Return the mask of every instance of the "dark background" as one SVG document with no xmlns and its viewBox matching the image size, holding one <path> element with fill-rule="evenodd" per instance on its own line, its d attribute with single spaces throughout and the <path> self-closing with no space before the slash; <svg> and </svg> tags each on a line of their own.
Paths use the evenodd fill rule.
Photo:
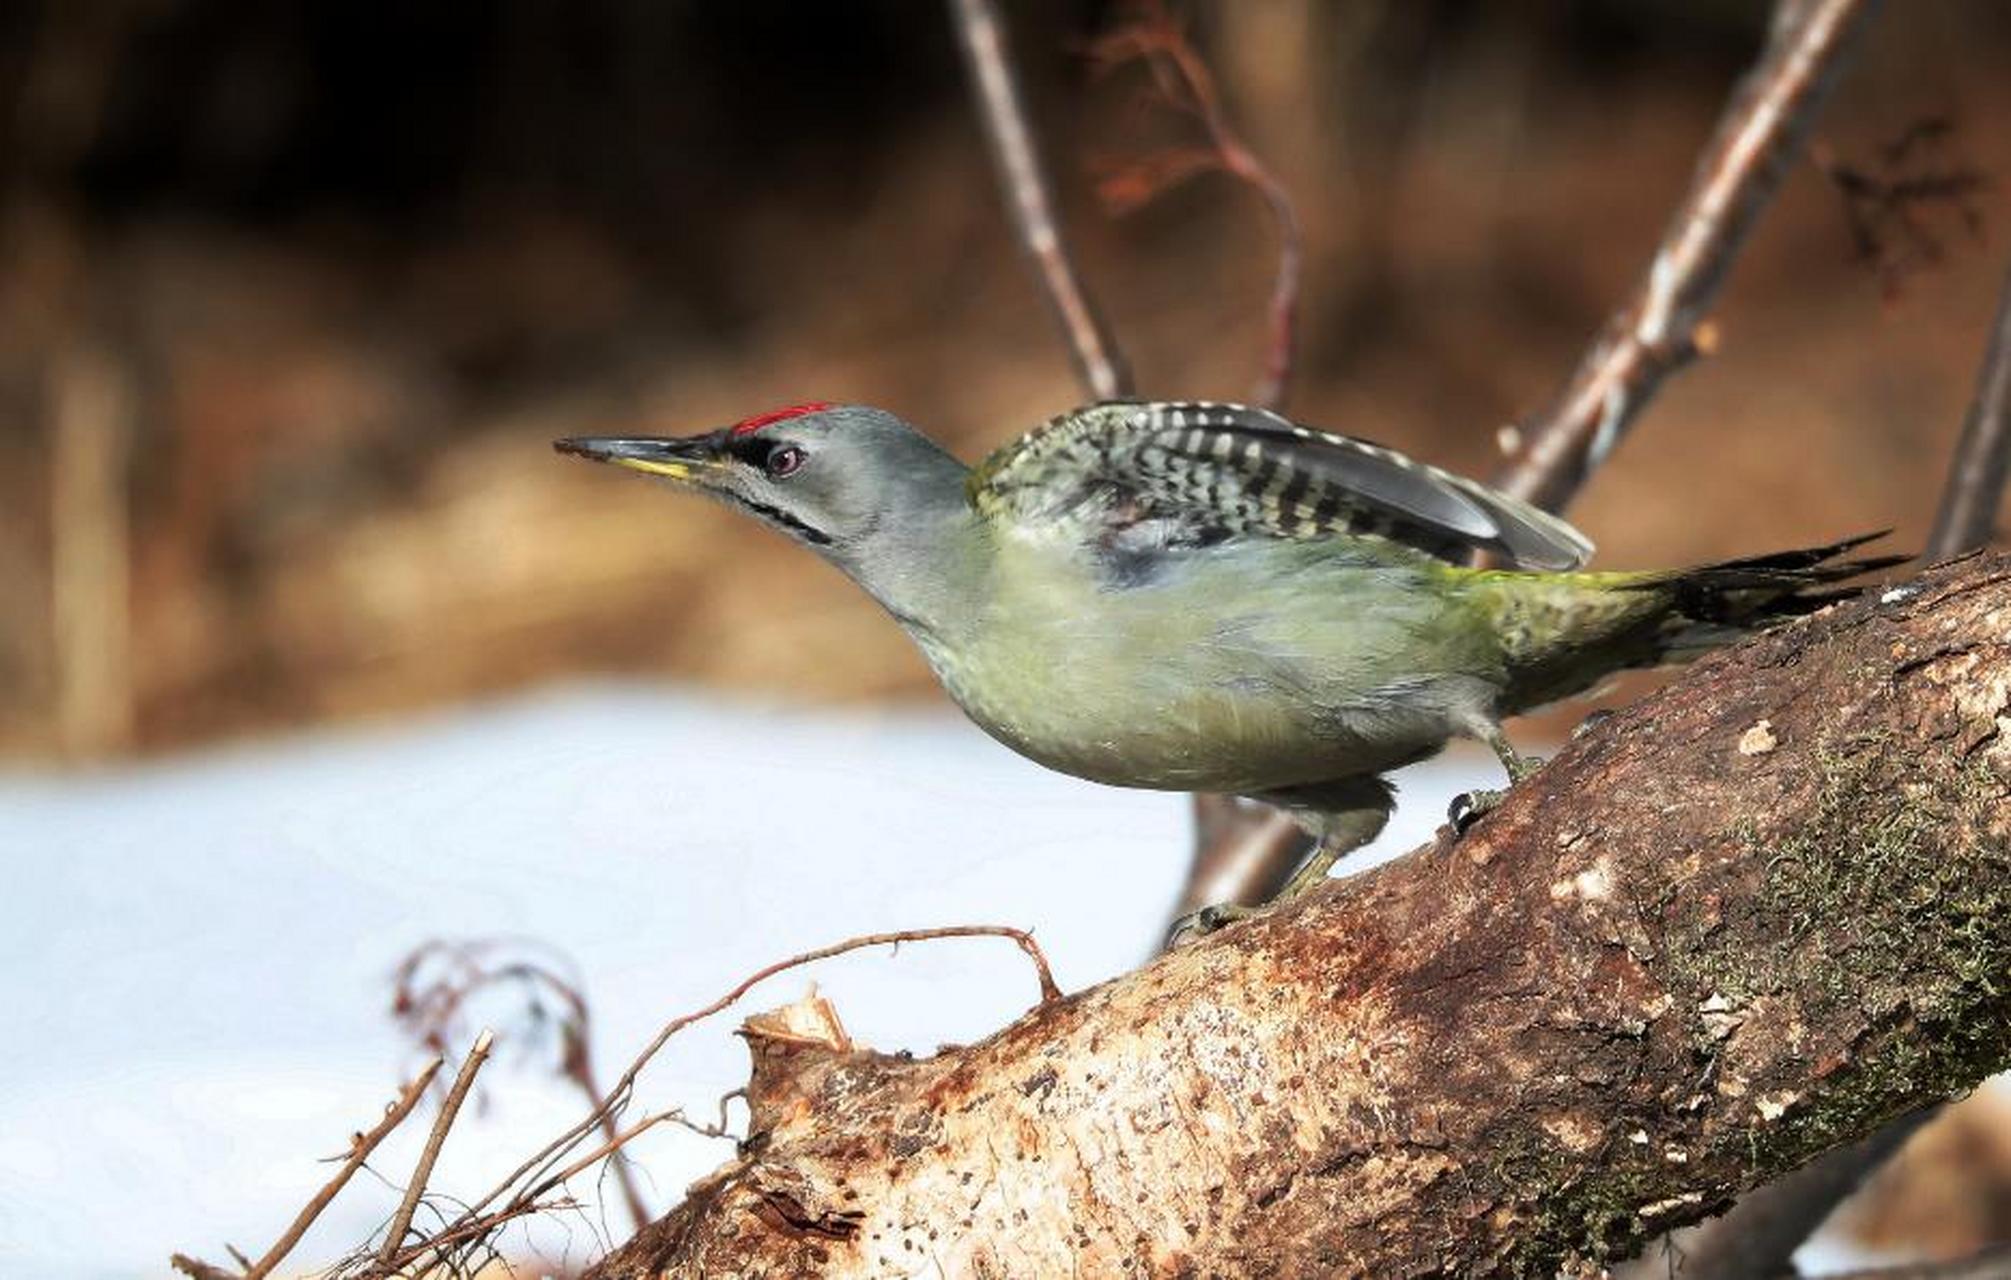
<svg viewBox="0 0 2011 1280">
<path fill-rule="evenodd" d="M 721 512 L 552 458 L 544 442 L 580 430 L 702 428 L 805 397 L 892 406 L 974 456 L 1081 397 L 1000 214 L 942 6 L 931 3 L 278 3 L 267 0 L 69 0 L 12 4 L 0 16 L 0 93 L 9 107 L 0 175 L 0 753 L 82 760 L 476 696 L 577 671 L 652 672 L 797 699 L 934 697 L 922 667 L 863 597 L 811 559 Z M 1181 9 L 1241 128 L 1295 193 L 1308 241 L 1299 416 L 1486 474 L 1497 426 L 1543 407 L 1594 328 L 1636 278 L 1732 81 L 1757 48 L 1765 5 L 1598 0 L 1403 3 L 1275 1 Z M 1613 567 L 1757 551 L 1891 524 L 1920 541 L 2003 269 L 2011 10 L 1993 0 L 1915 0 L 1889 6 L 1819 129 L 1818 158 L 1885 179 L 1962 176 L 1966 195 L 1916 204 L 1863 245 L 1823 165 L 1802 164 L 1739 264 L 1720 310 L 1720 354 L 1673 385 L 1574 511 Z M 1118 3 L 1015 3 L 1012 24 L 1074 236 L 1149 394 L 1238 396 L 1255 376 L 1274 238 L 1254 193 L 1205 174 L 1122 219 L 1098 206 L 1094 176 L 1185 136 L 1135 69 L 1098 75 L 1085 49 L 1128 12 Z M 1922 123 L 1941 131 L 1889 165 L 1890 146 Z"/>
</svg>

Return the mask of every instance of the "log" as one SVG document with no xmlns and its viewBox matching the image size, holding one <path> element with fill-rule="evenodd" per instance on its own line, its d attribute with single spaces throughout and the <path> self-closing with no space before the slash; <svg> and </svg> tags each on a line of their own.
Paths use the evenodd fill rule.
<svg viewBox="0 0 2011 1280">
<path fill-rule="evenodd" d="M 2011 1058 L 2011 554 L 1960 560 L 1706 659 L 1660 692 L 1588 729 L 1478 826 L 1192 945 L 1091 990 L 1044 1004 L 985 1041 L 918 1060 L 820 1039 L 752 1033 L 751 1131 L 738 1156 L 589 1274 L 602 1280 L 665 1276 L 1406 1276 L 1586 1273 L 1905 1112 L 1964 1092 Z"/>
</svg>

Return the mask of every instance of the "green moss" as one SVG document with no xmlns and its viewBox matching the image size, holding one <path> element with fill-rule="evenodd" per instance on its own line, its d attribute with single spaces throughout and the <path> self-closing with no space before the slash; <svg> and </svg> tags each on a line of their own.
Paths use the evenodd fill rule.
<svg viewBox="0 0 2011 1280">
<path fill-rule="evenodd" d="M 1763 848 L 1756 823 L 1744 821 L 1732 831 L 1750 855 L 1738 865 L 1760 870 L 1750 883 L 1711 886 L 1727 921 L 1708 919 L 1695 885 L 1670 885 L 1663 899 L 1669 976 L 1701 1001 L 1716 993 L 1736 1005 L 1761 996 L 1790 994 L 1812 1019 L 1902 991 L 1917 1017 L 1936 1020 L 1998 995 L 2011 961 L 2011 850 L 1950 839 L 1951 830 L 1980 830 L 1983 806 L 2003 785 L 1982 766 L 1969 766 L 1938 786 L 1908 777 L 1901 751 L 1918 751 L 1917 745 L 1874 739 L 1819 753 L 1820 787 L 1811 815 L 1792 835 Z M 1911 802 L 1867 815 L 1863 794 L 1898 789 L 1913 790 Z M 1713 936 L 1732 916 L 1756 947 L 1726 947 Z M 1857 924 L 1848 939 L 1824 925 L 1839 919 Z"/>
<path fill-rule="evenodd" d="M 1869 1052 L 1854 1053 L 1773 1123 L 1740 1127 L 1690 1160 L 1723 1172 L 1725 1191 L 1759 1171 L 1784 1169 L 1936 1097 L 1955 1096 L 2005 1063 L 2011 998 L 2011 847 L 1983 836 L 1985 806 L 2004 793 L 2005 782 L 1977 764 L 1953 774 L 1919 769 L 1915 744 L 1862 741 L 1819 755 L 1820 787 L 1812 812 L 1792 835 L 1763 848 L 1756 822 L 1733 830 L 1748 856 L 1684 884 L 1672 881 L 1651 897 L 1648 913 L 1662 923 L 1659 967 L 1680 1010 L 1694 1010 L 1715 994 L 1735 1009 L 1761 997 L 1783 998 L 1809 1026 L 1866 1027 Z M 1551 1276 L 1564 1262 L 1625 1256 L 1670 1224 L 1670 1214 L 1643 1220 L 1641 1209 L 1670 1194 L 1671 1172 L 1652 1149 L 1610 1151 L 1605 1165 L 1586 1176 L 1583 1157 L 1566 1152 L 1539 1132 L 1498 1150 L 1489 1170 L 1504 1196 L 1534 1219 L 1506 1273 Z M 1721 1045 L 1703 1018 L 1690 1015 L 1700 1079 Z M 1897 790 L 1911 801 L 1868 815 L 1863 796 Z M 1669 1136 L 1672 1116 L 1663 1112 L 1640 1123 L 1648 1133 Z M 1625 1133 L 1636 1126 L 1614 1116 L 1608 1132 Z"/>
</svg>

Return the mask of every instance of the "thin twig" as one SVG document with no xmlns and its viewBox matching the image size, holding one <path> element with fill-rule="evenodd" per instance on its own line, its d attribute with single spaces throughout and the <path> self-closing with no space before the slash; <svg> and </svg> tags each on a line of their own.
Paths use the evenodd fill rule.
<svg viewBox="0 0 2011 1280">
<path fill-rule="evenodd" d="M 613 1155 L 643 1133 L 661 1123 L 676 1122 L 708 1136 L 721 1136 L 689 1122 L 677 1110 L 657 1113 L 618 1133 L 593 1151 L 547 1178 L 533 1194 L 539 1195 L 564 1183 L 601 1160 Z"/>
<path fill-rule="evenodd" d="M 1798 154 L 1849 49 L 1877 6 L 1876 0 L 1785 0 L 1777 6 L 1761 59 L 1739 84 L 1633 300 L 1610 320 L 1549 412 L 1536 422 L 1506 434 L 1511 447 L 1520 446 L 1498 479 L 1501 488 L 1553 510 L 1561 509 L 1591 471 L 1612 451 L 1665 378 L 1711 347 L 1716 333 L 1704 318 L 1728 274 L 1733 260 Z"/>
<path fill-rule="evenodd" d="M 247 1269 L 241 1280 L 260 1280 L 272 1272 L 299 1242 L 309 1228 L 383 1140 L 403 1122 L 424 1095 L 445 1060 L 436 1056 L 403 1090 L 374 1128 L 353 1138 L 351 1149 L 341 1168 L 321 1188 L 296 1217 L 287 1230 L 259 1261 Z M 217 1280 L 221 1277 L 240 1280 L 223 1270 L 182 1255 L 174 1255 L 170 1262 L 185 1273 L 203 1280 Z"/>
<path fill-rule="evenodd" d="M 1014 941 L 1028 956 L 1035 967 L 1043 1004 L 1062 998 L 1044 953 L 1029 932 L 1008 926 L 972 925 L 939 927 L 868 934 L 798 954 L 761 968 L 705 1007 L 668 1021 L 628 1066 L 602 1102 L 587 1115 L 526 1160 L 452 1223 L 447 1230 L 464 1239 L 493 1203 L 510 1195 L 506 1211 L 515 1217 L 550 1184 L 552 1166 L 587 1135 L 625 1107 L 641 1072 L 671 1038 L 691 1025 L 723 1011 L 765 980 L 792 969 L 860 949 L 958 937 L 1003 937 Z"/>
<path fill-rule="evenodd" d="M 485 1029 L 476 1039 L 443 1103 L 378 1254 L 379 1265 L 388 1275 L 390 1261 L 402 1245 L 446 1138 L 479 1070 L 488 1057 L 494 1038 L 492 1031 Z"/>
<path fill-rule="evenodd" d="M 170 1255 L 170 1264 L 172 1268 L 196 1280 L 243 1280 L 239 1274 L 178 1252 Z"/>
<path fill-rule="evenodd" d="M 605 1097 L 593 1065 L 591 1008 L 580 980 L 559 972 L 575 968 L 557 949 L 527 939 L 486 938 L 462 941 L 430 940 L 411 951 L 399 966 L 394 979 L 393 1017 L 424 1046 L 437 1052 L 463 1037 L 460 1017 L 474 996 L 489 988 L 516 985 L 530 1014 L 525 1038 L 535 1038 L 548 1021 L 555 1022 L 560 1049 L 557 1073 L 577 1087 L 596 1108 Z M 634 1229 L 639 1231 L 650 1219 L 649 1209 L 627 1160 L 617 1160 L 611 1168 Z M 544 1011 L 546 1000 L 556 1000 L 563 1013 L 551 1020 Z M 603 1127 L 610 1140 L 616 1135 L 611 1121 Z M 514 948 L 532 953 L 523 958 L 512 958 Z"/>
<path fill-rule="evenodd" d="M 457 1250 L 491 1238 L 498 1229 L 517 1219 L 558 1209 L 576 1207 L 572 1200 L 514 1203 L 475 1219 L 457 1219 L 439 1233 L 409 1247 L 391 1260 L 391 1274 L 405 1273 L 416 1277 L 429 1275 L 433 1268 L 446 1260 Z"/>
<path fill-rule="evenodd" d="M 1265 202 L 1278 234 L 1278 259 L 1267 309 L 1267 341 L 1261 375 L 1252 393 L 1255 402 L 1272 410 L 1284 407 L 1294 369 L 1298 313 L 1303 269 L 1303 234 L 1289 189 L 1246 144 L 1228 116 L 1207 63 L 1160 0 L 1146 0 L 1137 18 L 1096 41 L 1091 52 L 1107 67 L 1140 60 L 1150 68 L 1166 101 L 1198 118 L 1209 138 L 1208 150 L 1178 149 L 1127 167 L 1108 177 L 1104 185 L 1106 198 L 1128 208 L 1143 203 L 1184 178 L 1213 167 L 1225 171 L 1256 190 Z"/>
<path fill-rule="evenodd" d="M 1928 561 L 1939 560 L 1988 543 L 1994 534 L 1997 514 L 2011 469 L 2011 275 L 2006 282 L 1980 370 L 1975 397 L 1971 405 L 1950 468 L 1934 529 L 1923 554 Z"/>
<path fill-rule="evenodd" d="M 1111 399 L 1131 394 L 1131 378 L 1120 348 L 1079 273 L 1055 214 L 1051 183 L 1039 155 L 1001 15 L 995 0 L 951 0 L 951 13 L 965 59 L 980 120 L 1021 246 L 1032 262 L 1069 347 L 1078 376 L 1096 399 Z"/>
<path fill-rule="evenodd" d="M 381 1142 L 403 1122 L 420 1100 L 442 1065 L 444 1059 L 434 1058 L 404 1090 L 373 1129 L 357 1138 L 345 1163 L 299 1214 L 287 1231 L 247 1273 L 246 1280 L 261 1280 L 279 1265 L 316 1219 Z"/>
</svg>

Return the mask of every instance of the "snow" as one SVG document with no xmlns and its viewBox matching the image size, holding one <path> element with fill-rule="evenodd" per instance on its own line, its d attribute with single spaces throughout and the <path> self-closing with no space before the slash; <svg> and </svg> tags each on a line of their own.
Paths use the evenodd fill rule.
<svg viewBox="0 0 2011 1280">
<path fill-rule="evenodd" d="M 1095 787 L 1036 768 L 947 713 L 781 713 L 635 686 L 587 686 L 415 723 L 246 745 L 193 758 L 87 774 L 0 773 L 0 849 L 11 883 L 0 899 L 0 1000 L 14 1032 L 0 1044 L 0 1273 L 66 1279 L 161 1274 L 172 1249 L 226 1262 L 224 1241 L 254 1253 L 267 1245 L 329 1172 L 319 1163 L 372 1121 L 419 1059 L 386 1017 L 390 973 L 401 956 L 427 938 L 512 935 L 545 941 L 572 955 L 595 1007 L 597 1060 L 612 1077 L 664 1019 L 707 1002 L 764 962 L 861 932 L 954 923 L 1008 923 L 1036 930 L 1064 987 L 1074 990 L 1132 967 L 1154 944 L 1183 869 L 1188 823 L 1184 798 Z M 1037 993 L 1026 959 L 1008 942 L 977 938 L 850 956 L 778 979 L 730 1013 L 676 1039 L 639 1086 L 640 1107 L 682 1104 L 701 1117 L 746 1074 L 734 1020 L 820 984 L 862 1043 L 920 1051 L 981 1036 L 1021 1013 Z M 456 1126 L 434 1185 L 474 1194 L 584 1111 L 534 1056 L 504 1046 L 484 1076 L 481 1110 Z M 1484 756 L 1467 753 L 1407 773 L 1401 811 L 1377 849 L 1398 852 L 1426 839 L 1455 790 L 1489 777 Z M 396 1192 L 361 1174 L 294 1255 L 300 1267 L 328 1260 L 386 1218 Z M 639 1148 L 656 1209 L 728 1154 L 724 1145 L 661 1129 Z M 627 1230 L 612 1195 L 544 1242 L 580 1256 Z M 424 1128 L 414 1123 L 380 1150 L 372 1166 L 394 1183 L 409 1170 Z"/>
</svg>

